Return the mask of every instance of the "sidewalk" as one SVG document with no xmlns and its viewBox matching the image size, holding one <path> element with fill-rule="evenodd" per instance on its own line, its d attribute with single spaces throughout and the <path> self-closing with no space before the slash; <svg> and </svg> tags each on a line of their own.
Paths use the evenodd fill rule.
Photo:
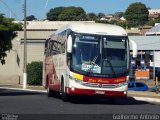
<svg viewBox="0 0 160 120">
<path fill-rule="evenodd" d="M 160 99 L 160 93 L 158 93 L 158 94 L 154 92 L 144 91 L 128 91 L 128 96 L 140 97 L 149 98 L 156 98 Z"/>
<path fill-rule="evenodd" d="M 12 85 L 11 84 L 3 85 L 5 84 L 0 84 L 0 87 L 4 87 L 13 88 L 23 88 L 23 85 L 16 84 Z M 42 86 L 27 86 L 27 89 L 36 90 L 44 90 L 46 89 Z"/>
</svg>

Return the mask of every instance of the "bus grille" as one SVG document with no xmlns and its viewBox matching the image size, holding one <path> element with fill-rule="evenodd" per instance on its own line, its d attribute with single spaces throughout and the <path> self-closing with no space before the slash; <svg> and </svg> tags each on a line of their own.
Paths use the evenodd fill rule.
<svg viewBox="0 0 160 120">
<path fill-rule="evenodd" d="M 82 85 L 89 87 L 102 88 L 114 88 L 119 87 L 115 84 L 105 84 L 93 83 L 83 82 Z"/>
</svg>

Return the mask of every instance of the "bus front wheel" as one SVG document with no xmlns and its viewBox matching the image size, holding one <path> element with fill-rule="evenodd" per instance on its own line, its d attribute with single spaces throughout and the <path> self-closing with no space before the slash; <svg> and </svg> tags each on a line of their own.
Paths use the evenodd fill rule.
<svg viewBox="0 0 160 120">
<path fill-rule="evenodd" d="M 61 97 L 64 102 L 68 102 L 69 100 L 68 94 L 66 92 L 65 94 L 64 87 L 64 82 L 62 80 L 61 87 Z"/>
</svg>

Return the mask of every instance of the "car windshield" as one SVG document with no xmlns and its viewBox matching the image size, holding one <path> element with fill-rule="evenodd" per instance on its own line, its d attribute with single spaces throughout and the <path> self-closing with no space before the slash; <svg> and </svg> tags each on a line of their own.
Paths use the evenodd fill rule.
<svg viewBox="0 0 160 120">
<path fill-rule="evenodd" d="M 73 46 L 72 63 L 72 68 L 77 71 L 81 72 L 85 72 L 90 74 L 109 75 L 116 75 L 122 73 L 128 72 L 128 64 L 129 58 L 128 45 L 128 38 L 126 37 L 116 37 L 106 36 L 102 36 L 86 35 L 78 34 L 74 36 L 76 37 L 75 38 Z"/>
</svg>

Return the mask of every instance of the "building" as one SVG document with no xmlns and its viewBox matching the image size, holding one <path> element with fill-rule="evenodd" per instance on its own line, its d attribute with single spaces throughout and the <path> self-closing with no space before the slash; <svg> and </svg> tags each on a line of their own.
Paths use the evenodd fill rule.
<svg viewBox="0 0 160 120">
<path fill-rule="evenodd" d="M 149 17 L 148 15 L 149 19 L 151 19 L 153 20 L 159 17 L 160 13 L 160 9 L 150 9 L 149 12 Z"/>
<path fill-rule="evenodd" d="M 145 33 L 145 35 L 150 36 L 160 36 L 160 23 L 156 23 L 154 27 L 153 27 Z"/>
<path fill-rule="evenodd" d="M 133 66 L 132 67 L 137 70 L 137 74 L 139 74 L 138 73 L 142 75 L 136 77 L 138 78 L 136 79 L 150 79 L 148 78 L 152 79 L 154 77 L 153 73 L 154 73 L 152 68 L 154 67 L 159 68 L 160 66 L 160 36 L 129 36 L 129 39 L 131 39 L 137 43 L 138 49 L 138 55 L 136 59 L 132 59 L 131 62 L 132 60 L 132 64 Z M 147 74 L 145 77 L 144 73 L 146 74 Z M 148 71 L 150 70 L 152 69 L 152 71 Z M 142 73 L 144 74 L 142 74 L 140 73 Z"/>
<path fill-rule="evenodd" d="M 106 15 L 99 20 L 104 21 L 109 21 L 114 20 L 114 16 L 112 15 Z"/>
</svg>

